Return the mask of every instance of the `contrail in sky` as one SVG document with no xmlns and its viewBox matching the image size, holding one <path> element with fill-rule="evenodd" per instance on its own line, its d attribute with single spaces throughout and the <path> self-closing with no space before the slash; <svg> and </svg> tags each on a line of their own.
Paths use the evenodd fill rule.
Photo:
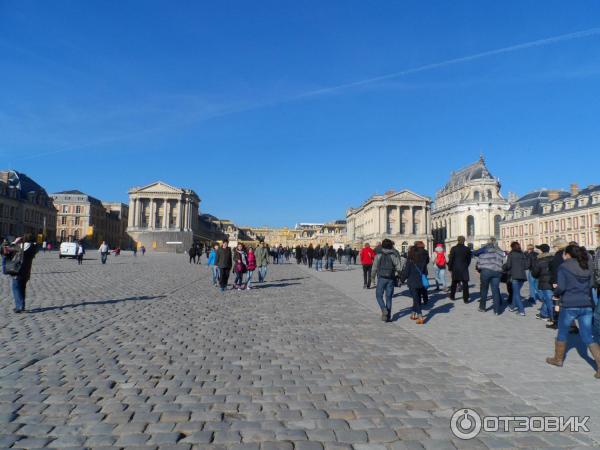
<svg viewBox="0 0 600 450">
<path fill-rule="evenodd" d="M 315 90 L 298 95 L 297 98 L 315 96 L 332 92 L 370 84 L 407 75 L 440 68 L 471 61 L 487 57 L 514 52 L 531 48 L 545 46 L 553 44 L 582 38 L 592 36 L 600 35 L 600 28 L 594 28 L 586 30 L 552 37 L 519 44 L 466 56 L 434 63 L 370 78 Z"/>
<path fill-rule="evenodd" d="M 191 117 L 179 125 L 190 125 L 204 122 L 233 114 L 243 113 L 263 108 L 276 106 L 287 103 L 307 98 L 314 97 L 357 87 L 364 86 L 403 76 L 468 62 L 497 55 L 505 54 L 533 48 L 546 46 L 563 42 L 600 35 L 600 28 L 592 28 L 590 29 L 527 42 L 443 61 L 424 65 L 378 76 L 314 90 L 309 91 L 283 98 L 265 101 L 235 108 L 228 109 L 200 118 Z M 80 148 L 94 146 L 99 144 L 117 141 L 144 134 L 161 131 L 170 127 L 168 126 L 157 127 L 125 134 L 125 135 L 106 138 L 85 144 L 71 146 L 43 153 L 30 155 L 21 159 L 32 158 L 52 154 L 72 151 Z"/>
</svg>

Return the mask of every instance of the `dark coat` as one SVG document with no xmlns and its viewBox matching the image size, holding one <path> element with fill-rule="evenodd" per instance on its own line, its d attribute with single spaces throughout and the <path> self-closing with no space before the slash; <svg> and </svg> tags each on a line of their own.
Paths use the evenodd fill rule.
<svg viewBox="0 0 600 450">
<path fill-rule="evenodd" d="M 560 297 L 560 305 L 565 308 L 570 308 L 593 307 L 594 305 L 591 296 L 591 271 L 588 269 L 582 269 L 576 259 L 568 259 L 558 268 L 558 282 L 554 294 Z"/>
<path fill-rule="evenodd" d="M 24 251 L 23 256 L 23 262 L 18 275 L 15 277 L 25 282 L 29 281 L 31 273 L 32 265 L 33 260 L 37 252 L 37 247 L 35 243 L 31 243 L 28 249 Z"/>
<path fill-rule="evenodd" d="M 423 288 L 423 284 L 421 276 L 426 269 L 426 265 L 423 265 L 422 262 L 408 260 L 404 266 L 400 274 L 400 281 L 407 284 L 410 289 L 419 289 Z"/>
<path fill-rule="evenodd" d="M 312 259 L 314 256 L 315 252 L 313 247 L 311 246 L 309 246 L 306 251 L 307 257 Z"/>
<path fill-rule="evenodd" d="M 224 269 L 229 269 L 233 266 L 232 259 L 232 255 L 231 248 L 227 247 L 227 248 L 220 247 L 217 252 L 217 256 L 216 263 L 217 267 Z"/>
<path fill-rule="evenodd" d="M 554 256 L 550 264 L 551 278 L 551 284 L 557 284 L 558 276 L 558 268 L 562 265 L 564 261 L 563 256 L 564 251 L 563 250 L 559 250 Z"/>
<path fill-rule="evenodd" d="M 430 261 L 429 255 L 427 251 L 423 248 L 417 248 L 415 251 L 415 258 L 417 265 L 423 274 L 428 275 L 428 265 Z"/>
<path fill-rule="evenodd" d="M 505 270 L 508 274 L 511 280 L 520 280 L 522 281 L 527 280 L 526 270 L 530 268 L 529 264 L 531 260 L 521 251 L 516 251 L 512 250 L 508 255 L 507 260 L 505 264 Z"/>
<path fill-rule="evenodd" d="M 551 276 L 551 271 L 550 266 L 553 259 L 554 255 L 547 253 L 543 253 L 535 259 L 535 261 L 531 269 L 532 276 L 538 280 L 538 288 L 541 290 L 552 290 Z"/>
<path fill-rule="evenodd" d="M 470 248 L 463 244 L 457 244 L 451 248 L 449 257 L 448 266 L 449 271 L 451 271 L 453 281 L 469 281 L 469 266 L 471 262 L 472 254 Z"/>
</svg>

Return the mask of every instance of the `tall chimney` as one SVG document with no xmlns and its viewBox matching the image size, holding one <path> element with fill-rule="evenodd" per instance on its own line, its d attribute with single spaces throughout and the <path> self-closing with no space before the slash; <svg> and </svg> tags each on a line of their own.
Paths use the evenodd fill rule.
<svg viewBox="0 0 600 450">
<path fill-rule="evenodd" d="M 560 195 L 558 190 L 549 190 L 548 193 L 548 199 L 549 201 L 553 201 L 559 199 Z"/>
<path fill-rule="evenodd" d="M 576 196 L 579 192 L 578 184 L 574 183 L 570 185 L 570 191 L 572 196 Z"/>
</svg>

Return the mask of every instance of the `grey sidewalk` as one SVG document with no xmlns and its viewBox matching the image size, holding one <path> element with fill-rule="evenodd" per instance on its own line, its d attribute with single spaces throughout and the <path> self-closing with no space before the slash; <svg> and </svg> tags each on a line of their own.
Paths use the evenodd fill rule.
<svg viewBox="0 0 600 450">
<path fill-rule="evenodd" d="M 402 315 L 399 320 L 386 326 L 398 327 L 427 342 L 436 349 L 487 376 L 501 386 L 533 406 L 559 415 L 591 417 L 591 435 L 600 442 L 600 381 L 593 376 L 595 370 L 590 357 L 586 360 L 579 355 L 576 346 L 582 347 L 577 335 L 570 335 L 568 354 L 563 368 L 556 368 L 545 363 L 545 357 L 553 355 L 553 343 L 557 331 L 545 329 L 545 322 L 535 318 L 538 307 L 528 308 L 526 318 L 507 311 L 496 317 L 491 310 L 484 313 L 477 312 L 478 302 L 464 304 L 459 293 L 454 303 L 443 293 L 436 293 L 434 288 L 430 289 L 430 302 L 424 311 L 429 317 L 425 325 L 416 325 L 409 318 L 412 301 L 405 286 L 396 289 L 393 312 Z M 362 268 L 357 265 L 347 272 L 342 264 L 336 272 L 316 272 L 302 266 L 309 273 L 339 290 L 373 313 L 373 318 L 380 315 L 375 298 L 375 290 L 362 290 Z M 479 298 L 479 275 L 473 271 L 471 275 L 471 298 Z M 525 285 L 523 295 L 529 291 Z"/>
</svg>

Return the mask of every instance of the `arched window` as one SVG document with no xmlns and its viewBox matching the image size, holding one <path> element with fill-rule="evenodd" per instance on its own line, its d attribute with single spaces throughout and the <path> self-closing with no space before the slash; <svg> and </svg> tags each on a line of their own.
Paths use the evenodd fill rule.
<svg viewBox="0 0 600 450">
<path fill-rule="evenodd" d="M 469 215 L 467 218 L 467 236 L 472 237 L 475 235 L 475 221 L 473 216 Z"/>
<path fill-rule="evenodd" d="M 494 218 L 494 235 L 495 237 L 499 237 L 500 235 L 500 226 L 501 220 L 502 220 L 500 215 L 496 215 Z"/>
<path fill-rule="evenodd" d="M 475 201 L 480 201 L 480 192 L 478 191 L 474 191 L 473 197 Z"/>
<path fill-rule="evenodd" d="M 490 200 L 494 197 L 493 196 L 492 190 L 488 190 L 487 193 L 487 199 Z"/>
</svg>

